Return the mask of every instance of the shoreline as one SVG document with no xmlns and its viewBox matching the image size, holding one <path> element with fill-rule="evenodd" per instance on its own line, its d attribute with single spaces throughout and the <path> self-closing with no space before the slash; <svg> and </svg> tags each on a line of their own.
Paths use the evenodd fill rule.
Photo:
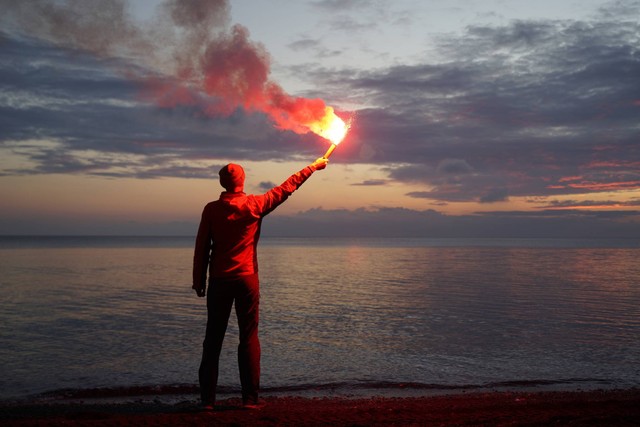
<svg viewBox="0 0 640 427">
<path fill-rule="evenodd" d="M 336 426 L 359 425 L 461 425 L 509 426 L 516 425 L 560 425 L 583 426 L 609 425 L 624 426 L 640 425 L 640 388 L 620 390 L 512 392 L 508 391 L 466 392 L 418 397 L 324 397 L 268 396 L 264 398 L 266 407 L 256 410 L 242 410 L 239 398 L 221 399 L 213 413 L 200 411 L 194 400 L 168 404 L 157 400 L 122 403 L 95 403 L 89 399 L 73 402 L 47 402 L 0 404 L 0 419 L 4 426 L 112 426 L 255 425 L 261 426 L 284 425 L 331 425 Z"/>
</svg>

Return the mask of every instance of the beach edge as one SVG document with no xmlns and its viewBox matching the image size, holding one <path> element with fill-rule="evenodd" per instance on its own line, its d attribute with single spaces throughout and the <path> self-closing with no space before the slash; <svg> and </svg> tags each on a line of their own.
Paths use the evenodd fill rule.
<svg viewBox="0 0 640 427">
<path fill-rule="evenodd" d="M 52 426 L 56 425 L 77 426 L 99 425 L 124 426 L 206 425 L 213 422 L 217 425 L 332 425 L 336 426 L 357 425 L 488 425 L 496 426 L 517 425 L 558 425 L 585 426 L 608 425 L 625 426 L 640 425 L 640 388 L 620 390 L 507 392 L 472 392 L 420 397 L 370 397 L 366 398 L 281 396 L 265 398 L 266 406 L 258 410 L 243 410 L 237 397 L 219 401 L 214 412 L 202 412 L 193 400 L 172 404 L 153 402 L 135 402 L 112 404 L 95 404 L 90 401 L 67 403 L 17 403 L 0 405 L 0 417 L 4 426 Z"/>
</svg>

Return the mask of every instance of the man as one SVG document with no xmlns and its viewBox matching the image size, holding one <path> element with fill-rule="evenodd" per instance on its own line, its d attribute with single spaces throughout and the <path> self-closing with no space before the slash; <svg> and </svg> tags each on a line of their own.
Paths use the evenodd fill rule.
<svg viewBox="0 0 640 427">
<path fill-rule="evenodd" d="M 207 269 L 209 277 L 209 287 L 207 297 L 208 318 L 199 375 L 202 405 L 205 410 L 213 410 L 215 404 L 219 357 L 231 310 L 234 300 L 239 330 L 238 361 L 244 407 L 249 409 L 261 406 L 258 398 L 260 370 L 260 346 L 258 336 L 259 306 L 259 285 L 257 255 L 257 245 L 260 233 L 262 218 L 281 204 L 317 170 L 324 169 L 329 161 L 325 158 L 319 158 L 313 163 L 291 176 L 282 184 L 261 195 L 247 195 L 243 192 L 245 175 L 243 168 L 236 164 L 228 164 L 219 171 L 220 183 L 225 190 L 217 201 L 211 202 L 204 207 L 195 245 L 193 272 L 193 288 L 200 298 L 206 295 Z"/>
</svg>

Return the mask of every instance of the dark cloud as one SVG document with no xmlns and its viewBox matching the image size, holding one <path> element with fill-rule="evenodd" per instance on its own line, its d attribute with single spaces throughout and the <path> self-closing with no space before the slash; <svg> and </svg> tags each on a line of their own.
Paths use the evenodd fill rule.
<svg viewBox="0 0 640 427">
<path fill-rule="evenodd" d="M 304 38 L 291 43 L 287 46 L 292 50 L 296 51 L 315 50 L 321 48 L 321 43 L 318 39 Z"/>
<path fill-rule="evenodd" d="M 338 49 L 330 49 L 324 46 L 320 40 L 308 38 L 304 38 L 286 45 L 294 51 L 305 51 L 320 59 L 342 55 L 343 51 Z"/>
<path fill-rule="evenodd" d="M 271 181 L 261 181 L 258 185 L 259 190 L 264 193 L 268 191 L 278 185 L 278 184 L 275 183 Z"/>
<path fill-rule="evenodd" d="M 443 159 L 438 165 L 436 169 L 436 173 L 447 175 L 465 175 L 473 172 L 473 168 L 464 160 L 460 159 Z"/>
<path fill-rule="evenodd" d="M 319 0 L 315 1 L 311 1 L 311 5 L 319 9 L 334 13 L 337 11 L 354 10 L 360 10 L 367 7 L 371 5 L 371 2 L 367 0 Z"/>
<path fill-rule="evenodd" d="M 506 201 L 508 200 L 508 190 L 504 188 L 497 188 L 493 189 L 489 189 L 488 192 L 479 198 L 479 203 L 490 203 Z"/>
<path fill-rule="evenodd" d="M 474 200 L 483 203 L 488 203 L 507 200 L 509 192 L 503 186 L 502 179 L 486 171 L 477 170 L 464 159 L 443 159 L 435 167 L 414 165 L 396 167 L 389 170 L 389 176 L 393 179 L 404 182 L 421 183 L 428 183 L 431 188 L 427 191 L 415 191 L 407 193 L 408 197 L 434 199 L 444 201 L 466 201 L 475 194 Z"/>
<path fill-rule="evenodd" d="M 606 208 L 612 208 L 633 207 L 640 206 L 640 199 L 635 199 L 627 201 L 605 200 L 600 201 L 596 200 L 550 200 L 546 206 L 540 207 L 543 209 L 583 209 Z"/>
<path fill-rule="evenodd" d="M 371 180 L 367 180 L 357 183 L 352 184 L 350 185 L 359 186 L 380 186 L 385 185 L 389 182 L 387 180 L 375 179 Z"/>
<path fill-rule="evenodd" d="M 417 191 L 415 192 L 409 192 L 405 194 L 406 196 L 414 198 L 420 198 L 429 199 L 433 198 L 433 196 L 431 192 L 427 191 Z"/>
</svg>

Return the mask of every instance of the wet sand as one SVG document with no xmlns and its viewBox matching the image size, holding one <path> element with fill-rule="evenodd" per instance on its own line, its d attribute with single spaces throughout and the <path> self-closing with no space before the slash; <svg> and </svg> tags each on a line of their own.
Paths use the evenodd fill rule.
<svg viewBox="0 0 640 427">
<path fill-rule="evenodd" d="M 71 403 L 6 404 L 0 407 L 0 424 L 7 426 L 200 426 L 208 425 L 273 426 L 318 426 L 323 425 L 342 426 L 387 425 L 410 426 L 536 426 L 540 425 L 595 426 L 640 426 L 640 389 L 612 391 L 462 393 L 443 396 L 397 398 L 386 397 L 360 398 L 265 397 L 266 406 L 260 409 L 245 410 L 240 407 L 237 398 L 220 401 L 215 412 L 202 412 L 192 401 L 174 404 L 152 403 L 92 404 L 88 402 Z"/>
</svg>

